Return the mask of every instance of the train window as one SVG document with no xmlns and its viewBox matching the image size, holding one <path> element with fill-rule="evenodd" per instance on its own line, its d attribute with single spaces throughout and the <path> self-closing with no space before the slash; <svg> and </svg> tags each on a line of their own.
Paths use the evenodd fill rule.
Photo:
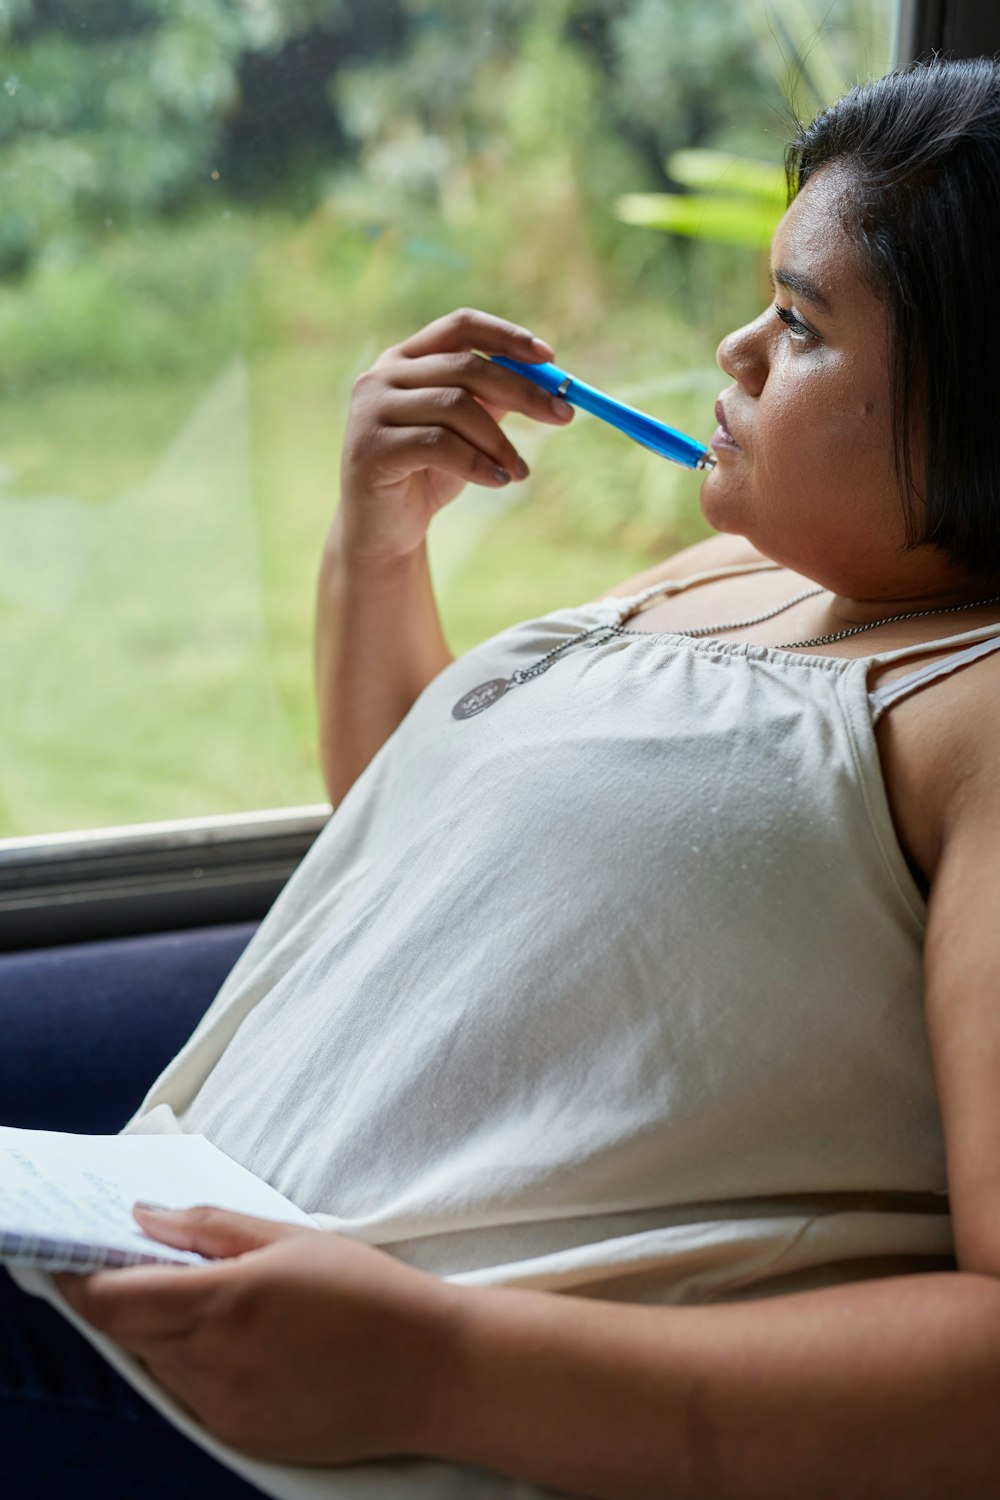
<svg viewBox="0 0 1000 1500">
<path fill-rule="evenodd" d="M 4 58 L 0 118 L 0 838 L 320 803 L 309 638 L 318 552 L 337 501 L 338 442 L 352 379 L 384 347 L 455 304 L 481 305 L 533 326 L 580 375 L 695 433 L 711 429 L 717 337 L 758 302 L 762 246 L 780 207 L 779 169 L 791 102 L 802 113 L 889 63 L 894 7 L 886 0 L 722 0 L 708 12 L 700 0 L 567 0 L 544 6 L 509 0 L 467 6 L 456 0 L 100 0 L 11 0 L 0 11 Z M 695 480 L 591 422 L 522 435 L 534 478 L 508 493 L 469 493 L 436 519 L 429 544 L 446 632 L 456 652 L 531 610 L 580 599 L 699 533 Z"/>
</svg>

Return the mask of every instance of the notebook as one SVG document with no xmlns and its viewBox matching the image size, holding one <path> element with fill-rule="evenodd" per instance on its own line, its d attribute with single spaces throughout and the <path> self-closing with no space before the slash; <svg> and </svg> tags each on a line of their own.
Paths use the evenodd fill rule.
<svg viewBox="0 0 1000 1500">
<path fill-rule="evenodd" d="M 132 1206 L 138 1199 L 174 1209 L 206 1204 L 284 1222 L 314 1225 L 314 1221 L 271 1187 L 243 1168 L 200 1135 L 89 1136 L 0 1127 L 0 1265 L 83 1272 L 99 1268 L 162 1263 L 200 1263 L 205 1257 L 158 1243 L 145 1235 L 132 1217 Z"/>
</svg>

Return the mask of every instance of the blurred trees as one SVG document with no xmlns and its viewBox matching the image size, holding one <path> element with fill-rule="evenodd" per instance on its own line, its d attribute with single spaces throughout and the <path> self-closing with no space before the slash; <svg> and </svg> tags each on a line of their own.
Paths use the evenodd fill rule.
<svg viewBox="0 0 1000 1500">
<path fill-rule="evenodd" d="M 774 204 L 758 203 L 749 158 L 779 164 L 790 124 L 786 99 L 796 79 L 802 113 L 886 60 L 889 0 L 0 0 L 0 696 L 7 710 L 0 750 L 0 832 L 19 833 L 309 801 L 318 797 L 308 623 L 317 555 L 337 501 L 337 447 L 354 377 L 386 344 L 457 303 L 472 302 L 531 325 L 557 346 L 560 362 L 678 427 L 707 434 L 718 384 L 712 353 L 720 336 L 755 310 L 759 294 L 756 243 Z M 509 427 L 533 474 L 518 494 L 470 491 L 434 523 L 432 562 L 450 642 L 459 652 L 516 619 L 597 594 L 703 532 L 692 476 L 586 418 L 565 434 L 512 416 Z M 693 244 L 678 231 L 705 232 L 705 190 L 730 242 Z M 642 195 L 646 227 L 622 223 L 613 209 L 621 194 Z"/>
<path fill-rule="evenodd" d="M 283 58 L 296 41 L 310 41 L 321 70 L 333 69 L 350 48 L 366 44 L 370 23 L 362 24 L 337 0 L 19 0 L 6 0 L 0 15 L 0 272 L 23 271 L 42 250 L 71 254 L 76 240 L 101 226 L 126 225 L 196 203 L 221 182 L 238 143 L 246 156 L 280 136 L 273 112 L 262 111 L 256 95 L 274 90 L 290 74 Z M 308 144 L 330 126 L 329 109 L 316 110 L 308 89 L 300 86 L 310 67 L 300 67 L 295 99 L 282 110 L 283 129 Z M 254 130 L 247 139 L 245 73 L 253 103 Z M 354 9 L 371 18 L 380 8 L 367 0 Z M 273 75 L 261 90 L 260 64 Z M 263 153 L 260 166 L 265 175 L 269 158 Z"/>
<path fill-rule="evenodd" d="M 485 164 L 502 143 L 498 129 L 547 147 L 553 128 L 566 129 L 567 89 L 578 114 L 568 127 L 581 157 L 589 156 L 597 192 L 669 185 L 662 163 L 678 147 L 719 143 L 759 153 L 761 133 L 773 137 L 777 161 L 787 126 L 775 57 L 825 86 L 830 78 L 830 36 L 857 26 L 860 0 L 802 0 L 705 5 L 704 0 L 459 0 L 5 0 L 0 7 L 0 276 L 24 272 L 40 254 L 72 259 L 99 231 L 189 211 L 226 195 L 309 207 L 324 189 L 325 174 L 363 169 L 370 203 L 384 213 L 414 201 L 435 205 L 466 190 L 469 162 Z M 527 95 L 513 65 L 531 43 L 548 47 L 544 77 L 535 72 Z M 621 167 L 624 151 L 636 163 L 637 182 L 608 181 L 601 164 Z M 815 41 L 825 39 L 818 66 Z"/>
</svg>

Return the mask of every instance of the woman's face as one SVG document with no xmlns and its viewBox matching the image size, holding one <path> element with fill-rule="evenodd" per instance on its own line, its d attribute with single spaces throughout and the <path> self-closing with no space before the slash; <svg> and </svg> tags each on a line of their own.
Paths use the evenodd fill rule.
<svg viewBox="0 0 1000 1500">
<path fill-rule="evenodd" d="M 841 196 L 852 189 L 849 176 L 832 166 L 811 179 L 784 215 L 773 237 L 771 269 L 775 300 L 755 321 L 727 336 L 718 347 L 718 363 L 734 382 L 719 398 L 720 429 L 712 441 L 718 462 L 702 487 L 702 506 L 708 522 L 721 531 L 744 535 L 766 555 L 841 594 L 856 598 L 896 597 L 926 586 L 929 548 L 905 553 L 905 529 L 893 459 L 888 310 L 859 274 L 855 247 L 840 223 Z"/>
</svg>

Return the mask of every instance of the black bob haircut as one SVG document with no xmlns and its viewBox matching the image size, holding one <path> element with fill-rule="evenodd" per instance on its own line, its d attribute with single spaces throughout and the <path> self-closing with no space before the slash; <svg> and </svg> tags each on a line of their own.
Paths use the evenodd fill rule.
<svg viewBox="0 0 1000 1500">
<path fill-rule="evenodd" d="M 895 468 L 904 495 L 908 545 L 934 544 L 970 578 L 1000 580 L 1000 62 L 985 59 L 918 63 L 856 88 L 802 129 L 785 154 L 790 200 L 818 170 L 835 164 L 845 171 L 844 225 L 859 250 L 861 271 L 889 310 Z M 918 459 L 921 416 L 925 419 L 926 463 Z"/>
</svg>

